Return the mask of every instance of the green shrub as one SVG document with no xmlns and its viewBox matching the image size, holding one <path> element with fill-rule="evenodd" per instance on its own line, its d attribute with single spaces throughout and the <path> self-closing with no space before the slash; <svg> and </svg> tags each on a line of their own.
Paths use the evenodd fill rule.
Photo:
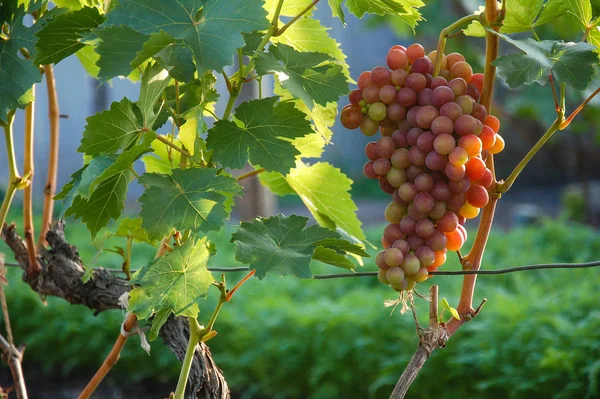
<svg viewBox="0 0 600 399">
<path fill-rule="evenodd" d="M 224 308 L 216 324 L 217 336 L 209 342 L 216 362 L 223 370 L 231 386 L 242 397 L 301 398 L 386 398 L 417 345 L 412 316 L 382 307 L 383 300 L 394 298 L 394 292 L 370 278 L 319 280 L 267 277 L 262 281 L 250 280 Z M 411 388 L 411 397 L 528 398 L 533 397 L 600 398 L 600 312 L 598 305 L 598 269 L 534 271 L 494 276 L 480 276 L 475 301 L 487 296 L 488 302 L 478 318 L 462 327 L 446 348 L 435 352 Z M 51 297 L 45 307 L 13 271 L 7 293 L 16 339 L 28 345 L 27 362 L 34 362 L 45 371 L 67 375 L 75 368 L 93 371 L 110 350 L 123 317 L 121 311 L 105 312 L 96 317 L 88 310 Z M 540 226 L 493 232 L 486 251 L 485 267 L 490 269 L 534 263 L 590 261 L 600 255 L 600 235 L 588 228 L 547 220 Z M 156 379 L 176 378 L 178 366 L 170 352 L 158 341 L 153 343 L 150 358 L 142 352 L 137 338 L 132 338 L 110 378 L 126 378 L 133 383 L 149 378 Z M 453 303 L 457 303 L 462 277 L 440 276 L 432 280 L 440 286 L 440 295 Z M 212 266 L 235 266 L 233 248 L 228 244 L 227 233 L 213 238 L 221 249 L 211 261 Z M 79 248 L 84 259 L 91 259 L 95 251 L 91 245 L 82 243 Z M 215 291 L 202 309 L 203 318 L 209 317 L 216 295 Z M 428 303 L 418 298 L 416 304 L 425 324 Z M 153 256 L 148 249 L 143 249 L 134 264 L 140 264 Z M 456 257 L 450 255 L 445 269 L 459 269 Z M 370 241 L 377 242 L 381 227 L 368 230 Z M 315 264 L 315 272 L 325 273 L 331 270 Z M 365 270 L 374 270 L 372 259 L 365 264 Z M 240 277 L 229 274 L 228 279 L 232 285 Z M 87 240 L 86 234 L 72 235 Z M 428 287 L 418 289 L 425 293 Z"/>
</svg>

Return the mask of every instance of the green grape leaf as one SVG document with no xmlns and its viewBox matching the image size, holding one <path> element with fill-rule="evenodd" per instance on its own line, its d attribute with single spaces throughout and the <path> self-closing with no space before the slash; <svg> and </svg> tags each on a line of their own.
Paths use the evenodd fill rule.
<svg viewBox="0 0 600 399">
<path fill-rule="evenodd" d="M 213 157 L 225 167 L 240 169 L 249 161 L 253 164 L 262 166 L 266 169 L 287 173 L 294 164 L 294 157 L 300 153 L 293 145 L 290 140 L 312 133 L 310 123 L 305 119 L 306 115 L 296 109 L 293 104 L 277 102 L 278 97 L 269 97 L 264 99 L 248 101 L 238 107 L 235 114 L 238 123 L 227 120 L 219 120 L 208 132 L 207 145 L 209 149 L 213 151 Z"/>
<path fill-rule="evenodd" d="M 357 208 L 349 193 L 352 181 L 337 168 L 328 163 L 321 162 L 308 166 L 299 161 L 285 178 L 288 183 L 300 197 L 319 224 L 332 229 L 338 229 L 358 240 L 365 240 L 360 221 L 356 215 Z"/>
<path fill-rule="evenodd" d="M 158 62 L 150 65 L 146 68 L 142 78 L 139 100 L 138 100 L 137 104 L 142 114 L 143 126 L 148 129 L 151 129 L 158 116 L 154 111 L 155 106 L 163 91 L 167 86 L 171 79 L 167 70 L 165 70 Z"/>
<path fill-rule="evenodd" d="M 596 47 L 596 52 L 600 52 L 600 26 L 596 26 L 592 28 L 591 28 L 588 35 L 587 41 L 592 45 Z"/>
<path fill-rule="evenodd" d="M 548 75 L 551 70 L 559 83 L 565 83 L 579 90 L 584 90 L 591 81 L 595 72 L 594 67 L 597 62 L 597 55 L 594 51 L 594 47 L 587 43 L 567 43 L 560 41 L 554 41 L 546 40 L 538 42 L 532 39 L 515 40 L 504 34 L 497 34 L 502 38 L 518 48 L 526 54 L 513 54 L 500 57 L 492 63 L 497 66 L 499 74 L 505 78 L 509 87 L 514 88 L 524 84 L 528 85 L 537 82 L 543 85 L 548 81 Z"/>
<path fill-rule="evenodd" d="M 312 0 L 295 0 L 293 1 L 284 1 L 281 7 L 280 11 L 280 15 L 286 17 L 294 17 L 299 14 L 305 9 L 311 5 Z M 267 10 L 268 14 L 267 19 L 272 20 L 276 9 L 279 3 L 279 0 L 265 0 L 264 8 Z M 314 8 L 312 8 L 304 15 L 311 15 Z"/>
<path fill-rule="evenodd" d="M 10 30 L 8 40 L 0 39 L 0 122 L 6 122 L 9 111 L 18 107 L 22 108 L 33 100 L 31 88 L 34 84 L 40 82 L 42 78 L 40 71 L 33 63 L 31 59 L 25 59 L 19 54 L 21 48 L 27 49 L 32 57 L 35 56 L 35 33 L 39 28 L 39 22 L 30 27 L 23 26 L 23 18 L 26 14 L 23 6 L 16 8 L 16 2 L 5 2 L 0 5 L 0 21 L 9 26 Z"/>
<path fill-rule="evenodd" d="M 156 340 L 158 337 L 161 329 L 168 319 L 172 312 L 168 309 L 159 309 L 155 314 L 152 320 L 152 324 L 149 333 L 149 340 L 152 341 Z"/>
<path fill-rule="evenodd" d="M 92 158 L 88 164 L 84 166 L 81 178 L 75 186 L 73 192 L 77 195 L 87 198 L 90 196 L 93 184 L 101 174 L 103 174 L 106 169 L 113 165 L 116 159 L 116 155 L 102 154 L 93 158 Z"/>
<path fill-rule="evenodd" d="M 548 0 L 544 5 L 541 13 L 538 18 L 533 25 L 535 27 L 548 23 L 562 15 L 566 12 L 566 5 L 564 0 Z"/>
<path fill-rule="evenodd" d="M 340 254 L 336 251 L 332 249 L 321 246 L 315 247 L 314 253 L 312 259 L 328 264 L 338 267 L 350 270 L 354 270 L 355 266 L 349 258 L 344 255 Z"/>
<path fill-rule="evenodd" d="M 357 255 L 361 257 L 370 257 L 370 255 L 366 252 L 362 246 L 352 243 L 344 239 L 336 238 L 325 238 L 316 243 L 316 244 L 325 248 L 335 250 L 339 254 L 352 254 Z"/>
<path fill-rule="evenodd" d="M 108 14 L 108 20 L 102 27 L 109 27 L 123 24 L 142 34 L 147 35 L 163 31 L 175 39 L 182 40 L 191 48 L 199 75 L 211 70 L 221 70 L 224 66 L 233 64 L 233 56 L 239 48 L 245 47 L 242 34 L 269 28 L 268 20 L 261 0 L 120 0 L 118 5 Z"/>
<path fill-rule="evenodd" d="M 280 275 L 292 275 L 302 278 L 311 278 L 310 262 L 317 247 L 319 241 L 329 238 L 339 238 L 339 234 L 331 230 L 314 225 L 307 228 L 308 218 L 294 215 L 287 217 L 280 215 L 270 218 L 258 218 L 251 222 L 242 222 L 232 236 L 232 240 L 236 245 L 236 260 L 249 265 L 251 269 L 256 270 L 256 276 L 260 279 L 264 278 L 267 273 L 272 273 Z"/>
<path fill-rule="evenodd" d="M 128 186 L 134 177 L 133 173 L 127 169 L 101 182 L 87 198 L 80 196 L 75 197 L 71 206 L 65 213 L 65 217 L 72 215 L 76 218 L 80 218 L 85 223 L 93 238 L 101 228 L 105 227 L 111 219 L 117 220 L 123 211 Z"/>
<path fill-rule="evenodd" d="M 329 102 L 337 102 L 340 96 L 348 93 L 348 83 L 340 65 L 336 63 L 334 59 L 323 53 L 313 52 L 300 52 L 285 44 L 271 45 L 268 53 L 260 53 L 256 61 L 256 70 L 259 75 L 265 75 L 275 71 L 282 86 L 289 91 L 295 97 L 302 99 L 311 110 L 314 105 L 313 101 L 321 105 L 325 105 Z"/>
<path fill-rule="evenodd" d="M 35 64 L 55 64 L 67 57 L 75 53 L 86 45 L 79 40 L 104 21 L 104 17 L 99 14 L 98 8 L 88 7 L 82 9 L 59 15 L 50 20 L 36 35 L 39 38 L 36 44 L 37 54 L 35 60 Z"/>
<path fill-rule="evenodd" d="M 456 320 L 460 320 L 460 316 L 455 308 L 450 306 L 446 298 L 442 298 L 442 299 L 440 302 L 441 307 L 446 310 L 448 310 L 451 314 Z"/>
<path fill-rule="evenodd" d="M 128 311 L 133 313 L 141 319 L 148 319 L 153 314 L 165 309 L 173 312 L 176 316 L 197 317 L 199 312 L 199 300 L 206 297 L 209 287 L 215 281 L 212 275 L 207 269 L 207 263 L 210 256 L 205 237 L 194 243 L 194 239 L 190 239 L 181 246 L 145 266 L 133 275 L 131 283 L 140 285 L 130 292 Z M 165 313 L 160 313 L 163 318 Z"/>
<path fill-rule="evenodd" d="M 400 16 L 413 13 L 418 13 L 417 8 L 421 7 L 425 4 L 421 1 L 399 0 L 345 0 L 345 4 L 348 10 L 359 18 L 363 17 L 365 13 L 381 15 L 393 15 Z M 341 7 L 342 0 L 329 0 L 330 8 L 331 6 L 333 16 L 341 19 L 344 24 L 345 20 L 343 9 Z"/>
<path fill-rule="evenodd" d="M 120 149 L 125 148 L 139 137 L 141 129 L 134 112 L 133 105 L 127 98 L 123 98 L 120 102 L 113 102 L 109 110 L 103 111 L 97 114 L 87 118 L 87 122 L 78 151 L 90 155 L 96 155 L 102 153 L 113 153 Z"/>
<path fill-rule="evenodd" d="M 279 196 L 292 195 L 297 194 L 289 184 L 281 173 L 277 172 L 264 172 L 258 175 L 259 181 L 265 186 L 274 194 Z"/>
<path fill-rule="evenodd" d="M 569 0 L 565 2 L 566 11 L 571 14 L 574 15 L 580 24 L 583 31 L 587 30 L 588 26 L 589 26 L 592 19 L 592 8 L 590 0 Z"/>
<path fill-rule="evenodd" d="M 101 39 L 96 48 L 96 52 L 100 55 L 97 65 L 100 69 L 98 76 L 100 80 L 105 81 L 117 76 L 128 76 L 133 70 L 131 64 L 139 52 L 143 50 L 143 45 L 149 38 L 149 36 L 139 33 L 126 26 L 112 26 L 107 28 L 94 30 L 94 33 Z"/>
<path fill-rule="evenodd" d="M 145 174 L 138 180 L 147 187 L 138 201 L 143 205 L 140 215 L 151 239 L 159 239 L 171 232 L 173 228 L 179 230 L 190 229 L 194 232 L 218 231 L 224 224 L 229 215 L 224 203 L 229 197 L 241 194 L 241 188 L 233 178 L 223 175 L 216 175 L 217 169 L 174 169 L 171 175 L 153 174 Z"/>
<path fill-rule="evenodd" d="M 141 242 L 152 243 L 153 241 L 149 239 L 147 231 L 142 226 L 142 219 L 138 217 L 133 219 L 127 218 L 122 219 L 117 229 L 113 236 L 120 237 L 130 237 L 137 242 Z"/>
<path fill-rule="evenodd" d="M 324 26 L 316 19 L 309 17 L 305 17 L 298 20 L 287 29 L 282 35 L 270 38 L 273 42 L 286 44 L 301 52 L 314 52 L 325 53 L 336 59 L 343 68 L 346 77 L 350 78 L 349 68 L 346 62 L 346 56 L 342 51 L 339 44 L 328 34 L 329 28 Z"/>
<path fill-rule="evenodd" d="M 81 64 L 87 73 L 92 77 L 97 80 L 100 68 L 96 65 L 100 57 L 95 51 L 95 47 L 90 45 L 89 45 L 82 48 L 75 53 Z"/>
<path fill-rule="evenodd" d="M 544 2 L 544 0 L 511 0 L 502 28 L 502 32 L 507 33 L 514 33 L 528 31 L 533 27 L 535 20 L 540 13 Z"/>
<path fill-rule="evenodd" d="M 215 88 L 216 82 L 216 77 L 210 72 L 206 72 L 200 79 L 196 79 L 180 87 L 181 98 L 180 96 L 179 112 L 185 119 L 192 118 L 196 118 L 211 104 L 217 101 L 219 97 L 219 95 Z M 174 102 L 170 104 L 173 109 L 176 109 L 176 104 Z M 172 97 L 176 97 L 174 92 Z"/>
<path fill-rule="evenodd" d="M 258 32 L 244 33 L 243 36 L 245 45 L 242 51 L 243 54 L 249 56 L 253 56 L 262 40 L 264 33 L 256 31 Z"/>
</svg>

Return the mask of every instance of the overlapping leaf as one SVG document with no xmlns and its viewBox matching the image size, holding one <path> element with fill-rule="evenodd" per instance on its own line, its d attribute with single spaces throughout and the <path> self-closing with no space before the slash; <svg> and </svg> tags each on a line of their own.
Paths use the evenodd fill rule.
<svg viewBox="0 0 600 399">
<path fill-rule="evenodd" d="M 108 21 L 102 26 L 108 28 L 123 25 L 145 36 L 163 31 L 174 39 L 182 41 L 190 47 L 196 64 L 196 68 L 200 74 L 210 70 L 218 70 L 233 63 L 233 56 L 239 48 L 245 47 L 242 34 L 268 28 L 266 12 L 262 7 L 262 1 L 257 0 L 120 0 L 118 5 L 108 14 Z M 104 54 L 99 47 L 98 51 L 104 59 Z"/>
<path fill-rule="evenodd" d="M 256 70 L 261 76 L 275 71 L 282 86 L 290 92 L 294 97 L 302 99 L 307 106 L 312 109 L 314 105 L 313 101 L 321 105 L 325 105 L 329 102 L 337 102 L 340 96 L 348 93 L 348 83 L 343 73 L 342 67 L 336 63 L 334 59 L 323 53 L 313 52 L 300 52 L 285 44 L 271 46 L 268 53 L 261 53 L 256 61 Z"/>
<path fill-rule="evenodd" d="M 95 34 L 101 39 L 96 48 L 96 52 L 100 55 L 97 65 L 100 68 L 98 76 L 101 80 L 106 80 L 118 76 L 129 76 L 133 69 L 131 64 L 139 52 L 143 50 L 144 43 L 149 39 L 148 35 L 142 34 L 126 26 L 119 25 L 95 30 Z"/>
<path fill-rule="evenodd" d="M 59 15 L 50 20 L 36 35 L 39 38 L 36 44 L 37 53 L 35 62 L 38 64 L 54 64 L 75 53 L 86 45 L 79 41 L 92 30 L 91 29 L 96 28 L 104 19 L 95 7 L 84 7 L 79 10 Z"/>
<path fill-rule="evenodd" d="M 241 169 L 249 161 L 254 164 L 259 165 L 267 169 L 287 173 L 294 164 L 294 157 L 300 153 L 290 141 L 313 132 L 309 122 L 305 119 L 306 115 L 295 108 L 293 104 L 277 102 L 278 97 L 270 97 L 263 99 L 250 101 L 242 104 L 237 108 L 235 115 L 238 123 L 227 120 L 220 120 L 208 132 L 207 144 L 209 149 L 213 151 L 213 158 L 226 168 Z"/>
<path fill-rule="evenodd" d="M 256 270 L 256 276 L 261 280 L 268 272 L 280 275 L 292 275 L 302 278 L 311 278 L 310 262 L 316 254 L 318 260 L 337 266 L 348 268 L 347 264 L 340 261 L 339 257 L 333 255 L 332 251 L 340 255 L 349 252 L 358 254 L 362 256 L 366 255 L 361 248 L 341 239 L 337 232 L 314 225 L 306 228 L 308 218 L 294 215 L 287 217 L 280 215 L 275 217 L 257 219 L 252 222 L 242 222 L 232 237 L 232 241 L 236 243 L 236 260 L 249 264 L 251 269 Z"/>
<path fill-rule="evenodd" d="M 188 240 L 180 247 L 154 261 L 134 274 L 131 284 L 140 284 L 130 292 L 128 311 L 135 314 L 141 319 L 147 319 L 155 313 L 165 309 L 172 312 L 177 316 L 197 317 L 199 312 L 199 300 L 205 297 L 211 284 L 214 280 L 211 274 L 207 269 L 207 263 L 210 255 L 205 237 L 194 243 L 193 239 Z"/>
<path fill-rule="evenodd" d="M 424 5 L 423 1 L 405 0 L 329 0 L 329 4 L 332 10 L 333 15 L 341 19 L 344 24 L 345 22 L 345 16 L 342 7 L 342 3 L 344 3 L 348 10 L 361 19 L 366 13 L 381 15 L 385 15 L 389 14 L 394 15 L 401 16 L 409 14 L 411 15 L 418 14 L 418 8 Z"/>
<path fill-rule="evenodd" d="M 159 239 L 171 232 L 173 228 L 179 230 L 190 229 L 195 232 L 205 232 L 219 230 L 230 215 L 224 203 L 232 196 L 241 194 L 241 188 L 233 178 L 223 175 L 216 175 L 216 169 L 174 169 L 171 175 L 146 173 L 138 180 L 147 187 L 139 200 L 142 205 L 140 215 L 151 239 Z"/>
<path fill-rule="evenodd" d="M 499 74 L 506 78 L 507 84 L 512 88 L 525 84 L 537 82 L 543 85 L 548 81 L 548 76 L 551 71 L 560 83 L 565 83 L 579 90 L 585 89 L 591 81 L 595 72 L 594 67 L 597 63 L 597 55 L 594 51 L 594 46 L 587 43 L 566 43 L 562 41 L 554 41 L 546 40 L 537 42 L 531 39 L 515 40 L 504 34 L 497 34 L 502 38 L 520 49 L 525 54 L 513 54 L 501 57 L 492 63 L 498 67 Z"/>
<path fill-rule="evenodd" d="M 159 115 L 155 111 L 155 107 L 158 99 L 161 97 L 162 93 L 167 86 L 171 79 L 167 70 L 165 70 L 159 63 L 155 63 L 148 66 L 143 75 L 140 91 L 140 95 L 137 104 L 142 114 L 143 126 L 150 130 Z"/>
</svg>

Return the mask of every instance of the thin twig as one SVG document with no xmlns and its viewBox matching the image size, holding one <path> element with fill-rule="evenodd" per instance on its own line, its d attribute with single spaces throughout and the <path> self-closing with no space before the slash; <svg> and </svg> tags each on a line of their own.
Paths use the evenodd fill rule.
<svg viewBox="0 0 600 399">
<path fill-rule="evenodd" d="M 86 399 L 90 397 L 108 373 L 117 362 L 119 358 L 120 353 L 128 338 L 128 335 L 124 335 L 120 332 L 113 347 L 101 366 L 78 397 L 78 399 Z M 137 321 L 135 314 L 129 314 L 123 325 L 123 330 L 127 333 L 131 332 Z"/>
<path fill-rule="evenodd" d="M 311 4 L 310 4 L 297 15 L 294 17 L 287 23 L 278 30 L 274 35 L 275 37 L 278 36 L 282 35 L 291 25 L 308 12 L 321 0 L 313 0 Z"/>
<path fill-rule="evenodd" d="M 568 116 L 560 126 L 560 130 L 562 130 L 566 128 L 572 121 L 583 108 L 600 92 L 600 87 L 599 87 L 585 100 Z"/>
<path fill-rule="evenodd" d="M 157 135 L 156 138 L 157 139 L 168 146 L 177 151 L 181 154 L 189 158 L 193 157 L 192 156 L 189 152 L 179 147 L 173 143 L 166 139 L 160 135 Z"/>
<path fill-rule="evenodd" d="M 52 222 L 54 205 L 54 197 L 56 189 L 58 169 L 59 139 L 59 124 L 60 116 L 56 86 L 52 65 L 44 65 L 44 72 L 47 86 L 49 111 L 50 133 L 50 142 L 48 152 L 49 156 L 48 161 L 47 181 L 44 190 L 44 203 L 40 234 L 38 239 L 38 243 L 41 247 L 46 244 L 46 234 Z"/>
<path fill-rule="evenodd" d="M 238 182 L 245 179 L 259 174 L 265 171 L 265 169 L 263 168 L 258 168 L 260 169 L 256 169 L 249 172 L 241 175 L 236 178 L 236 182 L 237 180 Z"/>
<path fill-rule="evenodd" d="M 0 335 L 0 350 L 2 350 L 2 358 L 8 365 L 11 371 L 15 388 L 17 399 L 27 399 L 28 396 L 21 364 L 23 356 L 23 349 L 17 349 L 14 345 L 10 345 L 2 335 Z"/>
<path fill-rule="evenodd" d="M 42 270 L 37 260 L 37 256 L 36 245 L 34 235 L 33 210 L 33 192 L 34 164 L 34 130 L 35 108 L 35 99 L 25 107 L 24 147 L 24 166 L 23 173 L 28 179 L 28 183 L 24 189 L 23 206 L 23 219 L 24 235 L 28 252 L 29 259 L 27 273 L 28 278 L 33 278 Z M 31 91 L 35 97 L 35 85 L 34 84 Z"/>
</svg>

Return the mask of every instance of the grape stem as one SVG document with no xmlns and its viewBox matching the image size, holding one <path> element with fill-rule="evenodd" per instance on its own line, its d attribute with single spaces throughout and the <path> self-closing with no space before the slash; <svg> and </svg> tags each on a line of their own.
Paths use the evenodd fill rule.
<svg viewBox="0 0 600 399">
<path fill-rule="evenodd" d="M 188 317 L 189 333 L 189 340 L 179 377 L 176 390 L 174 395 L 174 399 L 184 399 L 186 386 L 194 357 L 196 346 L 200 342 L 201 334 L 201 329 L 196 319 L 192 317 Z"/>
<path fill-rule="evenodd" d="M 33 192 L 32 187 L 34 172 L 34 127 L 35 105 L 35 99 L 25 107 L 24 149 L 24 162 L 23 173 L 28 177 L 27 184 L 24 189 L 23 202 L 23 226 L 28 255 L 28 266 L 26 272 L 28 278 L 32 278 L 38 275 L 42 268 L 38 265 L 33 218 Z M 35 94 L 35 84 L 32 88 L 32 93 Z"/>
<path fill-rule="evenodd" d="M 599 87 L 585 100 L 562 122 L 558 130 L 562 130 L 566 128 L 578 114 L 600 91 L 600 87 Z M 564 94 L 563 97 L 564 99 Z"/>
<path fill-rule="evenodd" d="M 533 147 L 518 164 L 505 181 L 498 183 L 496 190 L 500 194 L 507 192 L 512 186 L 519 175 L 531 160 L 549 139 L 553 136 L 555 132 L 559 130 L 563 121 L 564 113 L 560 112 L 559 116 Z"/>
<path fill-rule="evenodd" d="M 440 33 L 436 54 L 443 54 L 444 52 L 447 40 L 449 37 L 454 35 L 454 31 L 471 22 L 476 20 L 485 23 L 481 20 L 480 15 L 473 14 L 464 17 L 460 19 L 443 29 Z M 436 57 L 434 65 L 434 77 L 438 76 L 441 69 L 442 57 Z"/>
<path fill-rule="evenodd" d="M 287 23 L 278 30 L 277 31 L 273 36 L 277 37 L 284 33 L 291 25 L 305 14 L 311 10 L 320 0 L 313 0 L 311 4 L 310 4 L 305 8 L 297 15 L 293 18 Z"/>
<path fill-rule="evenodd" d="M 0 126 L 4 128 L 5 143 L 7 155 L 9 175 L 8 183 L 0 210 L 0 229 L 4 223 L 16 191 L 22 183 L 22 179 L 17 168 L 14 146 L 13 130 L 14 110 L 7 112 L 7 123 L 0 122 Z"/>
</svg>

